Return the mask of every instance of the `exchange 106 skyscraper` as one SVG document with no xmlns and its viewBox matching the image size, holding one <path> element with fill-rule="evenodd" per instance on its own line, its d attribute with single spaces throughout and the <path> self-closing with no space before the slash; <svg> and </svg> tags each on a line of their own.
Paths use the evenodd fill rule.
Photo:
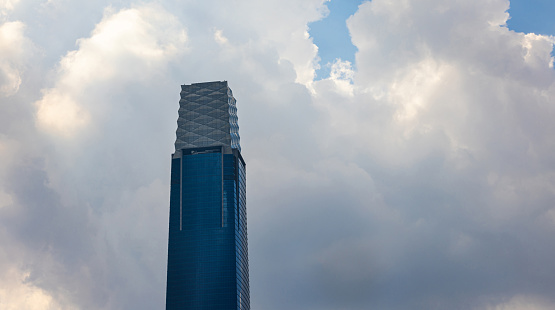
<svg viewBox="0 0 555 310">
<path fill-rule="evenodd" d="M 177 132 L 176 133 L 175 152 L 172 156 L 167 277 L 166 309 L 225 310 L 250 310 L 248 258 L 247 251 L 246 184 L 245 162 L 242 157 L 238 131 L 236 102 L 227 81 L 182 85 Z"/>
</svg>

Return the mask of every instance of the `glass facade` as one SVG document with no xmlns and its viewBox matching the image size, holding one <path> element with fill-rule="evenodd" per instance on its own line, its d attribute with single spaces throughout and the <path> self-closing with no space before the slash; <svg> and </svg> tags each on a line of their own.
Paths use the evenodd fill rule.
<svg viewBox="0 0 555 310">
<path fill-rule="evenodd" d="M 230 132 L 217 138 L 223 141 L 211 141 L 212 145 L 198 145 L 207 143 L 205 139 L 196 138 L 197 143 L 186 139 L 187 135 L 183 135 L 181 142 L 176 141 L 176 152 L 172 157 L 171 180 L 166 309 L 219 309 L 250 309 L 249 283 L 248 270 L 245 163 L 240 152 L 235 100 L 230 90 L 225 92 L 228 98 L 219 98 L 229 107 L 227 117 L 223 123 L 228 124 Z M 180 106 L 180 115 L 189 113 L 182 107 L 195 106 L 188 101 L 192 98 L 187 90 L 189 85 L 182 86 Z M 205 84 L 215 89 L 228 88 L 226 82 L 196 83 L 195 92 Z M 211 119 L 198 117 L 195 125 L 187 128 L 202 127 L 201 120 L 206 121 Z M 229 102 L 233 102 L 233 115 Z M 208 140 L 214 140 L 215 134 Z"/>
</svg>

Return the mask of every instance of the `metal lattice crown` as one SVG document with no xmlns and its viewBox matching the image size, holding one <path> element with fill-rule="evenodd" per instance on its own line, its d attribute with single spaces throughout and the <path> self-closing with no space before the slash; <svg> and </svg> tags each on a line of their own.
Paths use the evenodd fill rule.
<svg viewBox="0 0 555 310">
<path fill-rule="evenodd" d="M 178 123 L 175 146 L 177 156 L 180 150 L 184 148 L 201 147 L 219 145 L 225 145 L 240 151 L 240 140 L 236 105 L 236 101 L 228 85 L 227 81 L 217 82 L 197 83 L 189 85 L 182 85 Z"/>
</svg>

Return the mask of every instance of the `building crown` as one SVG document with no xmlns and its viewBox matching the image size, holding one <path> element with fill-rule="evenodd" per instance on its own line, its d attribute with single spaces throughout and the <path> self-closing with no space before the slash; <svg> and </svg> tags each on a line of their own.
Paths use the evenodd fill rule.
<svg viewBox="0 0 555 310">
<path fill-rule="evenodd" d="M 227 81 L 215 81 L 217 82 L 196 83 L 189 85 L 182 85 L 180 104 L 175 146 L 176 151 L 174 157 L 179 155 L 179 150 L 186 148 L 201 147 L 221 145 L 227 146 L 241 151 L 236 103 L 231 90 L 228 85 Z"/>
</svg>

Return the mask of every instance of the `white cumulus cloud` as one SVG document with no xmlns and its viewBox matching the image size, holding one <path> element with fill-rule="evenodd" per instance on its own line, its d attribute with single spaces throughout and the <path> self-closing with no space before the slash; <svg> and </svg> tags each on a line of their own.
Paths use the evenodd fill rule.
<svg viewBox="0 0 555 310">
<path fill-rule="evenodd" d="M 78 49 L 70 52 L 61 60 L 54 87 L 45 89 L 43 97 L 37 103 L 37 124 L 44 130 L 59 134 L 72 136 L 89 124 L 92 111 L 103 106 L 103 102 L 94 102 L 95 97 L 88 93 L 95 90 L 92 86 L 104 83 L 107 87 L 110 81 L 114 82 L 113 86 L 132 81 L 143 81 L 149 79 L 153 72 L 166 65 L 174 57 L 185 50 L 186 34 L 175 17 L 157 6 L 149 5 L 148 6 L 136 7 L 115 12 L 110 8 L 106 9 L 103 20 L 96 26 L 90 37 L 78 40 Z"/>
<path fill-rule="evenodd" d="M 25 26 L 23 22 L 19 21 L 8 21 L 0 24 L 0 53 L 2 56 L 0 59 L 0 96 L 5 97 L 11 96 L 18 91 L 22 81 L 22 76 L 25 69 L 26 63 L 32 48 L 32 44 L 24 35 Z"/>
</svg>

